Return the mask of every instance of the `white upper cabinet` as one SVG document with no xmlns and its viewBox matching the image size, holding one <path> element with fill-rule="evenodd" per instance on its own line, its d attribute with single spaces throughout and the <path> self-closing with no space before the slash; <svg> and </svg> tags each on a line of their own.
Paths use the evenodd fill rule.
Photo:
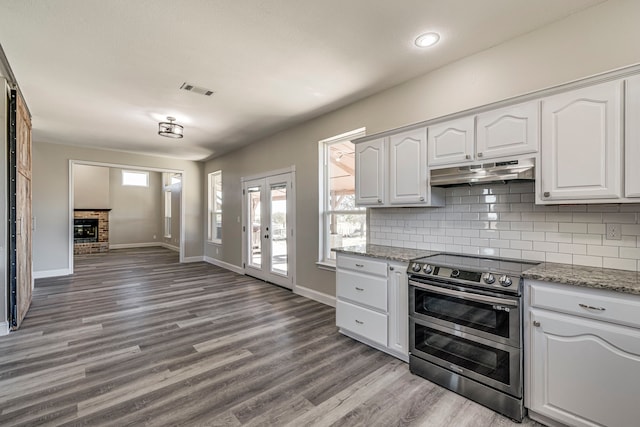
<svg viewBox="0 0 640 427">
<path fill-rule="evenodd" d="M 625 122 L 626 126 L 625 135 L 625 193 L 626 197 L 640 197 L 640 76 L 635 76 L 626 80 L 626 107 Z"/>
<path fill-rule="evenodd" d="M 386 138 L 378 138 L 378 139 L 356 144 L 355 147 L 355 182 L 356 204 L 361 205 L 379 205 L 383 204 L 385 197 L 385 193 L 384 189 L 386 162 L 385 152 Z"/>
<path fill-rule="evenodd" d="M 604 199 L 616 199 L 621 197 L 622 141 L 622 81 L 613 81 L 555 95 L 542 100 L 541 166 L 540 171 L 541 188 L 538 195 L 541 201 L 598 201 Z"/>
<path fill-rule="evenodd" d="M 413 130 L 389 136 L 389 153 L 390 165 L 389 188 L 389 203 L 394 204 L 401 204 L 424 203 L 427 198 L 428 187 L 427 182 L 427 142 L 426 127 Z"/>
<path fill-rule="evenodd" d="M 480 161 L 484 159 L 533 153 L 538 152 L 539 130 L 539 105 L 537 101 L 532 101 L 482 113 L 477 116 L 476 123 L 476 158 Z"/>
<path fill-rule="evenodd" d="M 429 127 L 428 147 L 429 166 L 469 162 L 473 160 L 474 147 L 475 143 L 474 124 L 474 116 L 469 116 L 437 124 Z"/>
</svg>

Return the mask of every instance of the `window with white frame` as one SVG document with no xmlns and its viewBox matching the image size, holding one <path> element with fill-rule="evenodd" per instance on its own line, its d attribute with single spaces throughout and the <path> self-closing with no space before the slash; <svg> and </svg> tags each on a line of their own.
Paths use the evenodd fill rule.
<svg viewBox="0 0 640 427">
<path fill-rule="evenodd" d="M 122 170 L 122 186 L 132 186 L 149 187 L 149 173 L 144 171 L 138 171 Z"/>
<path fill-rule="evenodd" d="M 164 238 L 171 238 L 172 212 L 171 206 L 172 204 L 172 194 L 170 190 L 165 190 L 164 193 Z"/>
<path fill-rule="evenodd" d="M 222 189 L 222 171 L 216 171 L 208 175 L 208 241 L 216 243 L 222 243 L 222 200 L 223 196 Z"/>
<path fill-rule="evenodd" d="M 354 145 L 351 140 L 365 135 L 365 129 L 362 128 L 324 140 L 319 142 L 320 174 L 320 214 L 319 263 L 335 265 L 335 252 L 331 252 L 332 248 L 362 244 L 366 243 L 366 209 L 355 205 L 355 152 Z"/>
</svg>

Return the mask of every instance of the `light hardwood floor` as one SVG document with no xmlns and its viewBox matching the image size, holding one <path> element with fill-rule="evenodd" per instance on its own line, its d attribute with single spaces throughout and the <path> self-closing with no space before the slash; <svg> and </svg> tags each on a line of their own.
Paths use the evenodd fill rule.
<svg viewBox="0 0 640 427">
<path fill-rule="evenodd" d="M 177 253 L 159 248 L 113 250 L 109 254 L 76 256 L 74 276 L 37 280 L 31 308 L 20 330 L 0 339 L 0 426 L 26 425 L 195 426 L 308 426 L 507 426 L 516 424 L 494 412 L 411 374 L 405 363 L 337 333 L 334 309 L 263 282 L 204 263 L 179 264 Z M 524 425 L 537 425 L 527 419 Z"/>
</svg>

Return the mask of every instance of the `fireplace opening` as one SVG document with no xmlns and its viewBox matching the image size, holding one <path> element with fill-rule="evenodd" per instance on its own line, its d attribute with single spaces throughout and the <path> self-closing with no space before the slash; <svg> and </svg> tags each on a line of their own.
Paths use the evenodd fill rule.
<svg viewBox="0 0 640 427">
<path fill-rule="evenodd" d="M 74 219 L 74 243 L 87 243 L 98 242 L 98 231 L 99 219 Z"/>
</svg>

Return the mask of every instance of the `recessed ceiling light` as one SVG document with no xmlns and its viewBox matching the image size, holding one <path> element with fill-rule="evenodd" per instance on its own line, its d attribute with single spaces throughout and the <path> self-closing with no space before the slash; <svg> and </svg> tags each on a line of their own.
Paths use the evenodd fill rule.
<svg viewBox="0 0 640 427">
<path fill-rule="evenodd" d="M 440 35 L 435 32 L 430 32 L 422 34 L 415 39 L 415 45 L 422 48 L 432 46 L 436 44 L 440 39 Z"/>
</svg>

